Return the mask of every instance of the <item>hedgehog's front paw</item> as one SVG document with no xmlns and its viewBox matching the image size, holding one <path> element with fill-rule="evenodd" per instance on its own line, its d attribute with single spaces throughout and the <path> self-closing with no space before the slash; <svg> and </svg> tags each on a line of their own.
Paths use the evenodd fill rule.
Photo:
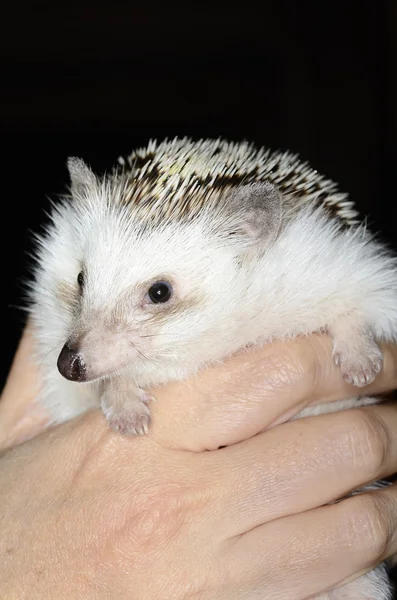
<svg viewBox="0 0 397 600">
<path fill-rule="evenodd" d="M 142 435 L 149 433 L 150 421 L 150 411 L 148 404 L 153 398 L 146 392 L 135 386 L 117 382 L 116 383 L 109 381 L 101 397 L 101 407 L 107 421 L 113 430 L 126 435 Z"/>
<path fill-rule="evenodd" d="M 150 419 L 150 411 L 148 407 L 142 403 L 132 408 L 124 409 L 118 412 L 116 411 L 105 416 L 111 428 L 117 432 L 126 435 L 143 435 L 149 433 Z"/>
<path fill-rule="evenodd" d="M 358 387 L 363 387 L 374 381 L 378 373 L 382 370 L 383 362 L 383 357 L 381 352 L 375 344 L 371 349 L 371 353 L 361 354 L 348 347 L 345 348 L 336 346 L 334 352 L 334 359 L 336 364 L 340 366 L 341 371 L 343 378 L 347 383 L 351 383 Z"/>
</svg>

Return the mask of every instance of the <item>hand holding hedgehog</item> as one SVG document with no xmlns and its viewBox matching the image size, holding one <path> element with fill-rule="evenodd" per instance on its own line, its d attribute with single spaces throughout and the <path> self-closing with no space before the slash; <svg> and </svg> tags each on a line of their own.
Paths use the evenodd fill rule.
<svg viewBox="0 0 397 600">
<path fill-rule="evenodd" d="M 258 430 L 288 418 L 288 413 L 312 402 L 340 400 L 349 397 L 350 385 L 344 383 L 332 362 L 328 336 L 311 336 L 239 354 L 196 375 L 186 382 L 172 383 L 155 390 L 158 398 L 152 432 L 135 445 L 124 437 L 112 434 L 96 411 L 69 424 L 62 425 L 4 453 L 4 449 L 22 428 L 12 426 L 12 413 L 25 414 L 25 437 L 35 408 L 35 429 L 43 416 L 33 403 L 37 372 L 31 357 L 31 336 L 24 335 L 0 403 L 0 519 L 2 523 L 0 596 L 15 598 L 51 597 L 118 598 L 186 598 L 186 589 L 195 590 L 200 599 L 307 598 L 355 578 L 397 551 L 395 531 L 397 488 L 390 487 L 321 507 L 366 481 L 392 473 L 397 469 L 396 406 L 382 405 L 287 423 L 248 439 L 254 421 Z M 370 387 L 373 394 L 396 388 L 397 345 L 384 345 L 385 369 Z M 345 596 L 352 586 L 365 586 L 365 576 L 345 586 Z M 320 597 L 334 600 L 338 589 Z M 199 451 L 224 445 L 230 446 L 218 451 Z"/>
<path fill-rule="evenodd" d="M 69 159 L 72 202 L 65 201 L 53 213 L 53 222 L 40 246 L 32 309 L 37 336 L 38 359 L 43 365 L 44 386 L 41 399 L 51 411 L 54 423 L 64 421 L 99 404 L 112 428 L 127 434 L 147 433 L 150 420 L 148 387 L 185 378 L 207 364 L 224 359 L 241 348 L 326 330 L 332 335 L 335 359 L 345 380 L 360 388 L 371 382 L 382 369 L 382 356 L 377 342 L 397 340 L 397 261 L 359 224 L 351 202 L 337 191 L 336 185 L 288 153 L 271 153 L 246 143 L 234 144 L 219 140 L 194 142 L 186 139 L 150 145 L 134 153 L 110 175 L 98 179 L 80 159 Z M 367 582 L 377 600 L 388 598 L 383 572 Z M 336 410 L 375 402 L 370 398 L 353 399 L 332 407 Z M 300 416 L 327 411 L 330 407 L 305 410 Z M 64 346 L 56 362 L 60 341 Z M 380 579 L 385 592 L 379 596 Z"/>
</svg>

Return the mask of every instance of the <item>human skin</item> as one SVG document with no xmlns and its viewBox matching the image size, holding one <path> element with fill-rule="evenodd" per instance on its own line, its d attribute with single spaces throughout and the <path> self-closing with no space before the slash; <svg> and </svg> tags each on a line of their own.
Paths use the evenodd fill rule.
<svg viewBox="0 0 397 600">
<path fill-rule="evenodd" d="M 241 354 L 207 370 L 187 382 L 172 384 L 154 390 L 153 423 L 149 436 L 131 439 L 111 432 L 99 410 L 42 433 L 47 416 L 33 404 L 38 377 L 32 360 L 29 331 L 23 338 L 0 403 L 0 443 L 3 451 L 0 457 L 0 597 L 9 600 L 59 599 L 220 600 L 260 599 L 303 600 L 358 576 L 397 551 L 397 492 L 394 486 L 327 505 L 362 484 L 397 472 L 397 410 L 392 403 L 285 422 L 306 404 L 350 398 L 356 390 L 344 382 L 332 361 L 330 339 L 320 335 Z M 384 393 L 397 387 L 397 348 L 386 345 L 384 370 L 367 393 Z"/>
</svg>

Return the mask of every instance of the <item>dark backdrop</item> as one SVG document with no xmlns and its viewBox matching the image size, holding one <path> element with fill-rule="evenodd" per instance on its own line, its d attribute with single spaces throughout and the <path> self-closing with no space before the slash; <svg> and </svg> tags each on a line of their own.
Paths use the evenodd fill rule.
<svg viewBox="0 0 397 600">
<path fill-rule="evenodd" d="M 396 127 L 396 2 L 319 0 L 292 2 L 262 1 L 262 14 L 248 2 L 238 9 L 185 5 L 174 11 L 150 5 L 147 9 L 129 2 L 84 3 L 14 3 L 3 22 L 0 40 L 1 89 L 0 100 L 0 126 L 2 145 L 2 216 L 1 255 L 3 267 L 1 305 L 3 332 L 1 382 L 6 375 L 23 323 L 23 313 L 15 307 L 21 303 L 20 281 L 28 275 L 29 230 L 38 230 L 49 200 L 62 190 L 67 176 L 64 162 L 69 154 L 82 156 L 98 170 L 109 166 L 119 155 L 147 142 L 148 138 L 181 135 L 244 138 L 275 148 L 289 148 L 309 160 L 321 171 L 338 181 L 391 244 L 397 245 L 395 195 Z"/>
</svg>

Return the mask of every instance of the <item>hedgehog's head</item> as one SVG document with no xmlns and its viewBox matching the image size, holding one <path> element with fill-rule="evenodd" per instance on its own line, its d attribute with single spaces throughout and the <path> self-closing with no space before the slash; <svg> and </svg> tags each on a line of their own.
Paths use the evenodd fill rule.
<svg viewBox="0 0 397 600">
<path fill-rule="evenodd" d="M 219 196 L 216 203 L 206 205 L 194 218 L 178 218 L 178 214 L 157 220 L 145 214 L 144 204 L 123 201 L 122 189 L 116 179 L 98 179 L 82 161 L 72 158 L 69 162 L 72 200 L 59 217 L 55 216 L 57 234 L 53 236 L 54 247 L 51 252 L 64 253 L 62 271 L 54 274 L 57 279 L 57 301 L 67 324 L 63 349 L 58 360 L 58 367 L 62 375 L 71 380 L 89 381 L 108 376 L 127 368 L 150 369 L 160 374 L 161 369 L 197 364 L 224 354 L 239 325 L 236 308 L 242 302 L 249 302 L 246 271 L 249 267 L 252 254 L 262 252 L 279 228 L 281 216 L 281 197 L 272 185 L 262 183 L 243 186 Z M 160 210 L 166 200 L 156 206 Z"/>
</svg>

